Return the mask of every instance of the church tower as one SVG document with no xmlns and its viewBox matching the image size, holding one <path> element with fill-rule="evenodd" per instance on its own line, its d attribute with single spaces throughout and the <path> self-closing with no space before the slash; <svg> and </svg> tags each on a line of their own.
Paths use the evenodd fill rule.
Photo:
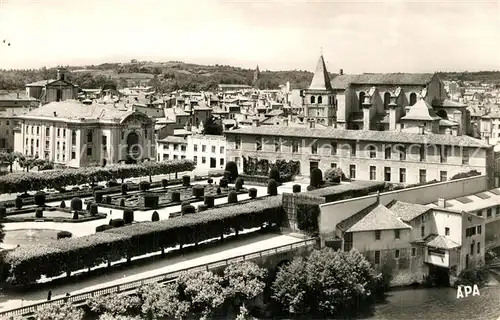
<svg viewBox="0 0 500 320">
<path fill-rule="evenodd" d="M 253 75 L 253 81 L 252 83 L 254 87 L 257 87 L 258 85 L 258 81 L 260 77 L 260 73 L 259 66 L 257 65 Z"/>
<path fill-rule="evenodd" d="M 304 121 L 311 121 L 328 126 L 332 126 L 336 127 L 336 116 L 337 112 L 336 97 L 331 85 L 331 81 L 323 56 L 321 55 L 318 61 L 314 75 L 309 88 L 303 91 Z"/>
</svg>

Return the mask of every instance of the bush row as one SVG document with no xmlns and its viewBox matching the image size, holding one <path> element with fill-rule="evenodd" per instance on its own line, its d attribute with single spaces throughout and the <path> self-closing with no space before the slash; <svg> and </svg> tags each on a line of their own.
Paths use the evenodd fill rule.
<svg viewBox="0 0 500 320">
<path fill-rule="evenodd" d="M 227 233 L 244 229 L 262 226 L 266 223 L 275 225 L 280 223 L 283 213 L 281 196 L 276 196 L 235 206 L 210 209 L 205 211 L 203 215 L 186 215 L 172 219 L 150 222 L 137 223 L 107 230 L 88 236 L 76 238 L 67 238 L 36 246 L 22 246 L 14 249 L 6 254 L 5 260 L 8 272 L 5 280 L 12 284 L 25 284 L 33 283 L 43 275 L 50 277 L 57 276 L 65 272 L 71 272 L 96 266 L 106 262 L 157 252 L 166 248 L 193 243 L 222 236 Z"/>
</svg>

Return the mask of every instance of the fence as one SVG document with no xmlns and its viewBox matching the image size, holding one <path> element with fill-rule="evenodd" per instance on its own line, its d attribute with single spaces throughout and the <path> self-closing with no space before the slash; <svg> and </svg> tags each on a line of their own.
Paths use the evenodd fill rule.
<svg viewBox="0 0 500 320">
<path fill-rule="evenodd" d="M 183 272 L 188 271 L 193 271 L 210 270 L 226 266 L 229 264 L 259 258 L 293 250 L 298 248 L 316 245 L 317 239 L 307 239 L 295 243 L 276 247 L 255 252 L 250 254 L 242 255 L 197 266 L 169 272 L 163 274 L 129 282 L 118 285 L 106 287 L 70 296 L 34 304 L 2 312 L 0 312 L 1 319 L 9 319 L 9 317 L 30 315 L 39 309 L 51 305 L 63 304 L 68 301 L 76 305 L 82 304 L 88 299 L 92 297 L 104 295 L 112 293 L 121 293 L 134 290 L 145 284 L 158 283 L 162 283 L 167 282 L 176 278 Z"/>
</svg>

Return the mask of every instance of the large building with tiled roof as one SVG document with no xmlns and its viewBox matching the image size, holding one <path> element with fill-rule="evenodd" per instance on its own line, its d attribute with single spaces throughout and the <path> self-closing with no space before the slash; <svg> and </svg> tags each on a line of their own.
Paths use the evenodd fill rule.
<svg viewBox="0 0 500 320">
<path fill-rule="evenodd" d="M 66 69 L 60 67 L 57 74 L 57 79 L 45 80 L 40 81 L 28 84 L 25 85 L 26 89 L 26 93 L 28 97 L 34 98 L 38 100 L 43 104 L 53 102 L 62 101 L 70 99 L 77 99 L 78 93 L 78 87 L 69 81 L 68 77 L 68 73 Z"/>
<path fill-rule="evenodd" d="M 15 134 L 14 150 L 30 156 L 36 156 L 70 167 L 78 167 L 101 164 L 104 159 L 107 163 L 117 163 L 123 161 L 132 162 L 155 156 L 154 132 L 153 121 L 144 114 L 122 104 L 99 104 L 95 103 L 85 104 L 75 100 L 68 100 L 59 102 L 52 102 L 30 111 L 18 117 L 19 126 Z"/>
</svg>

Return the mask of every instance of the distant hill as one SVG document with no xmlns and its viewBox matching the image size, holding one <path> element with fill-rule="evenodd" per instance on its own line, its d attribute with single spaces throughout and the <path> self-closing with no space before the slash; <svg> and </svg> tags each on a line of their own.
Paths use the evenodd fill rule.
<svg viewBox="0 0 500 320">
<path fill-rule="evenodd" d="M 466 72 L 439 72 L 437 73 L 441 80 L 449 80 L 470 81 L 479 81 L 483 82 L 500 84 L 500 71 L 488 71 L 470 72 L 464 71 Z"/>
</svg>

